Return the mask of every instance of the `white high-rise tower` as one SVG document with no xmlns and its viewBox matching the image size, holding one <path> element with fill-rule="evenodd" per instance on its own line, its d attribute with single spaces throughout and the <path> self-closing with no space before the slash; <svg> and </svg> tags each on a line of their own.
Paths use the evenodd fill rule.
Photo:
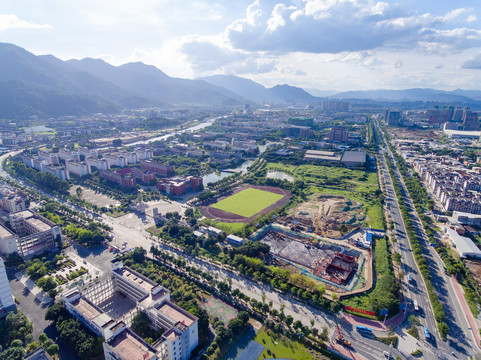
<svg viewBox="0 0 481 360">
<path fill-rule="evenodd" d="M 16 308 L 7 276 L 3 259 L 0 258 L 0 318 L 6 316 L 8 312 Z"/>
</svg>

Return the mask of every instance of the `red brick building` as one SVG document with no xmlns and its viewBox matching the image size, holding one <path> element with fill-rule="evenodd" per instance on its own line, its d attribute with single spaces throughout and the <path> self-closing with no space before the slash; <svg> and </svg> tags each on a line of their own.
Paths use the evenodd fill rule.
<svg viewBox="0 0 481 360">
<path fill-rule="evenodd" d="M 124 171 L 127 169 L 122 169 L 118 171 L 100 170 L 100 176 L 101 178 L 109 180 L 118 184 L 123 187 L 131 188 L 136 186 L 136 179 L 129 176 L 129 172 Z"/>
<path fill-rule="evenodd" d="M 198 190 L 203 184 L 203 178 L 195 176 L 190 176 L 185 178 L 180 177 L 176 177 L 168 179 L 160 179 L 157 186 L 158 186 L 159 190 L 167 194 L 180 195 L 184 193 L 188 190 Z"/>
<path fill-rule="evenodd" d="M 141 163 L 141 168 L 153 172 L 157 175 L 164 177 L 166 177 L 173 174 L 174 170 L 173 166 L 163 165 L 151 160 L 149 161 L 145 161 Z"/>
</svg>

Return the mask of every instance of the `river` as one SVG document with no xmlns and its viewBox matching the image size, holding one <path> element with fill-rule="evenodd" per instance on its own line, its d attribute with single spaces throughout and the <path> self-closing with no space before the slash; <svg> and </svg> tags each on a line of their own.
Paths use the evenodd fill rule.
<svg viewBox="0 0 481 360">
<path fill-rule="evenodd" d="M 131 146 L 143 144 L 148 144 L 157 141 L 164 140 L 172 136 L 183 133 L 189 131 L 196 131 L 207 127 L 213 124 L 217 119 L 222 118 L 220 117 L 216 117 L 208 120 L 207 121 L 185 129 L 179 130 L 163 135 L 140 141 L 129 144 L 127 145 Z"/>
</svg>

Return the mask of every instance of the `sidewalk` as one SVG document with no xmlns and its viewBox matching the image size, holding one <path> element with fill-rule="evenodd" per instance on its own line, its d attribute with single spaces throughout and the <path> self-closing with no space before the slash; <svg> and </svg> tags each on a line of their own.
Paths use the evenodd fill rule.
<svg viewBox="0 0 481 360">
<path fill-rule="evenodd" d="M 451 283 L 456 293 L 456 295 L 460 303 L 462 308 L 471 330 L 474 336 L 476 343 L 476 347 L 481 350 L 480 343 L 480 334 L 478 326 L 471 311 L 467 302 L 464 296 L 464 291 L 461 285 L 452 277 L 450 277 Z"/>
<path fill-rule="evenodd" d="M 345 312 L 343 318 L 348 322 L 354 326 L 357 325 L 367 326 L 371 328 L 375 331 L 385 332 L 388 331 L 388 328 L 394 329 L 403 323 L 405 319 L 406 312 L 402 311 L 390 319 L 387 319 L 385 324 L 379 321 L 367 319 L 350 314 L 346 313 Z"/>
<path fill-rule="evenodd" d="M 36 283 L 27 276 L 26 276 L 24 272 L 16 272 L 15 276 L 19 282 L 23 284 L 24 287 L 28 289 L 28 291 L 34 295 L 38 301 L 39 301 L 43 304 L 47 304 L 53 301 L 53 299 L 46 293 L 40 288 L 36 285 Z"/>
</svg>

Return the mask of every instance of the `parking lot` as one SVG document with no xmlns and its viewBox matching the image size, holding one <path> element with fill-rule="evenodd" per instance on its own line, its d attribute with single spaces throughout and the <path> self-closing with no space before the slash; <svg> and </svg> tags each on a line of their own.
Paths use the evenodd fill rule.
<svg viewBox="0 0 481 360">
<path fill-rule="evenodd" d="M 115 207 L 120 205 L 120 202 L 107 196 L 84 187 L 80 187 L 82 191 L 81 199 L 99 207 L 108 207 L 111 205 Z M 78 186 L 72 186 L 69 192 L 72 195 L 76 195 L 76 190 Z"/>
</svg>

